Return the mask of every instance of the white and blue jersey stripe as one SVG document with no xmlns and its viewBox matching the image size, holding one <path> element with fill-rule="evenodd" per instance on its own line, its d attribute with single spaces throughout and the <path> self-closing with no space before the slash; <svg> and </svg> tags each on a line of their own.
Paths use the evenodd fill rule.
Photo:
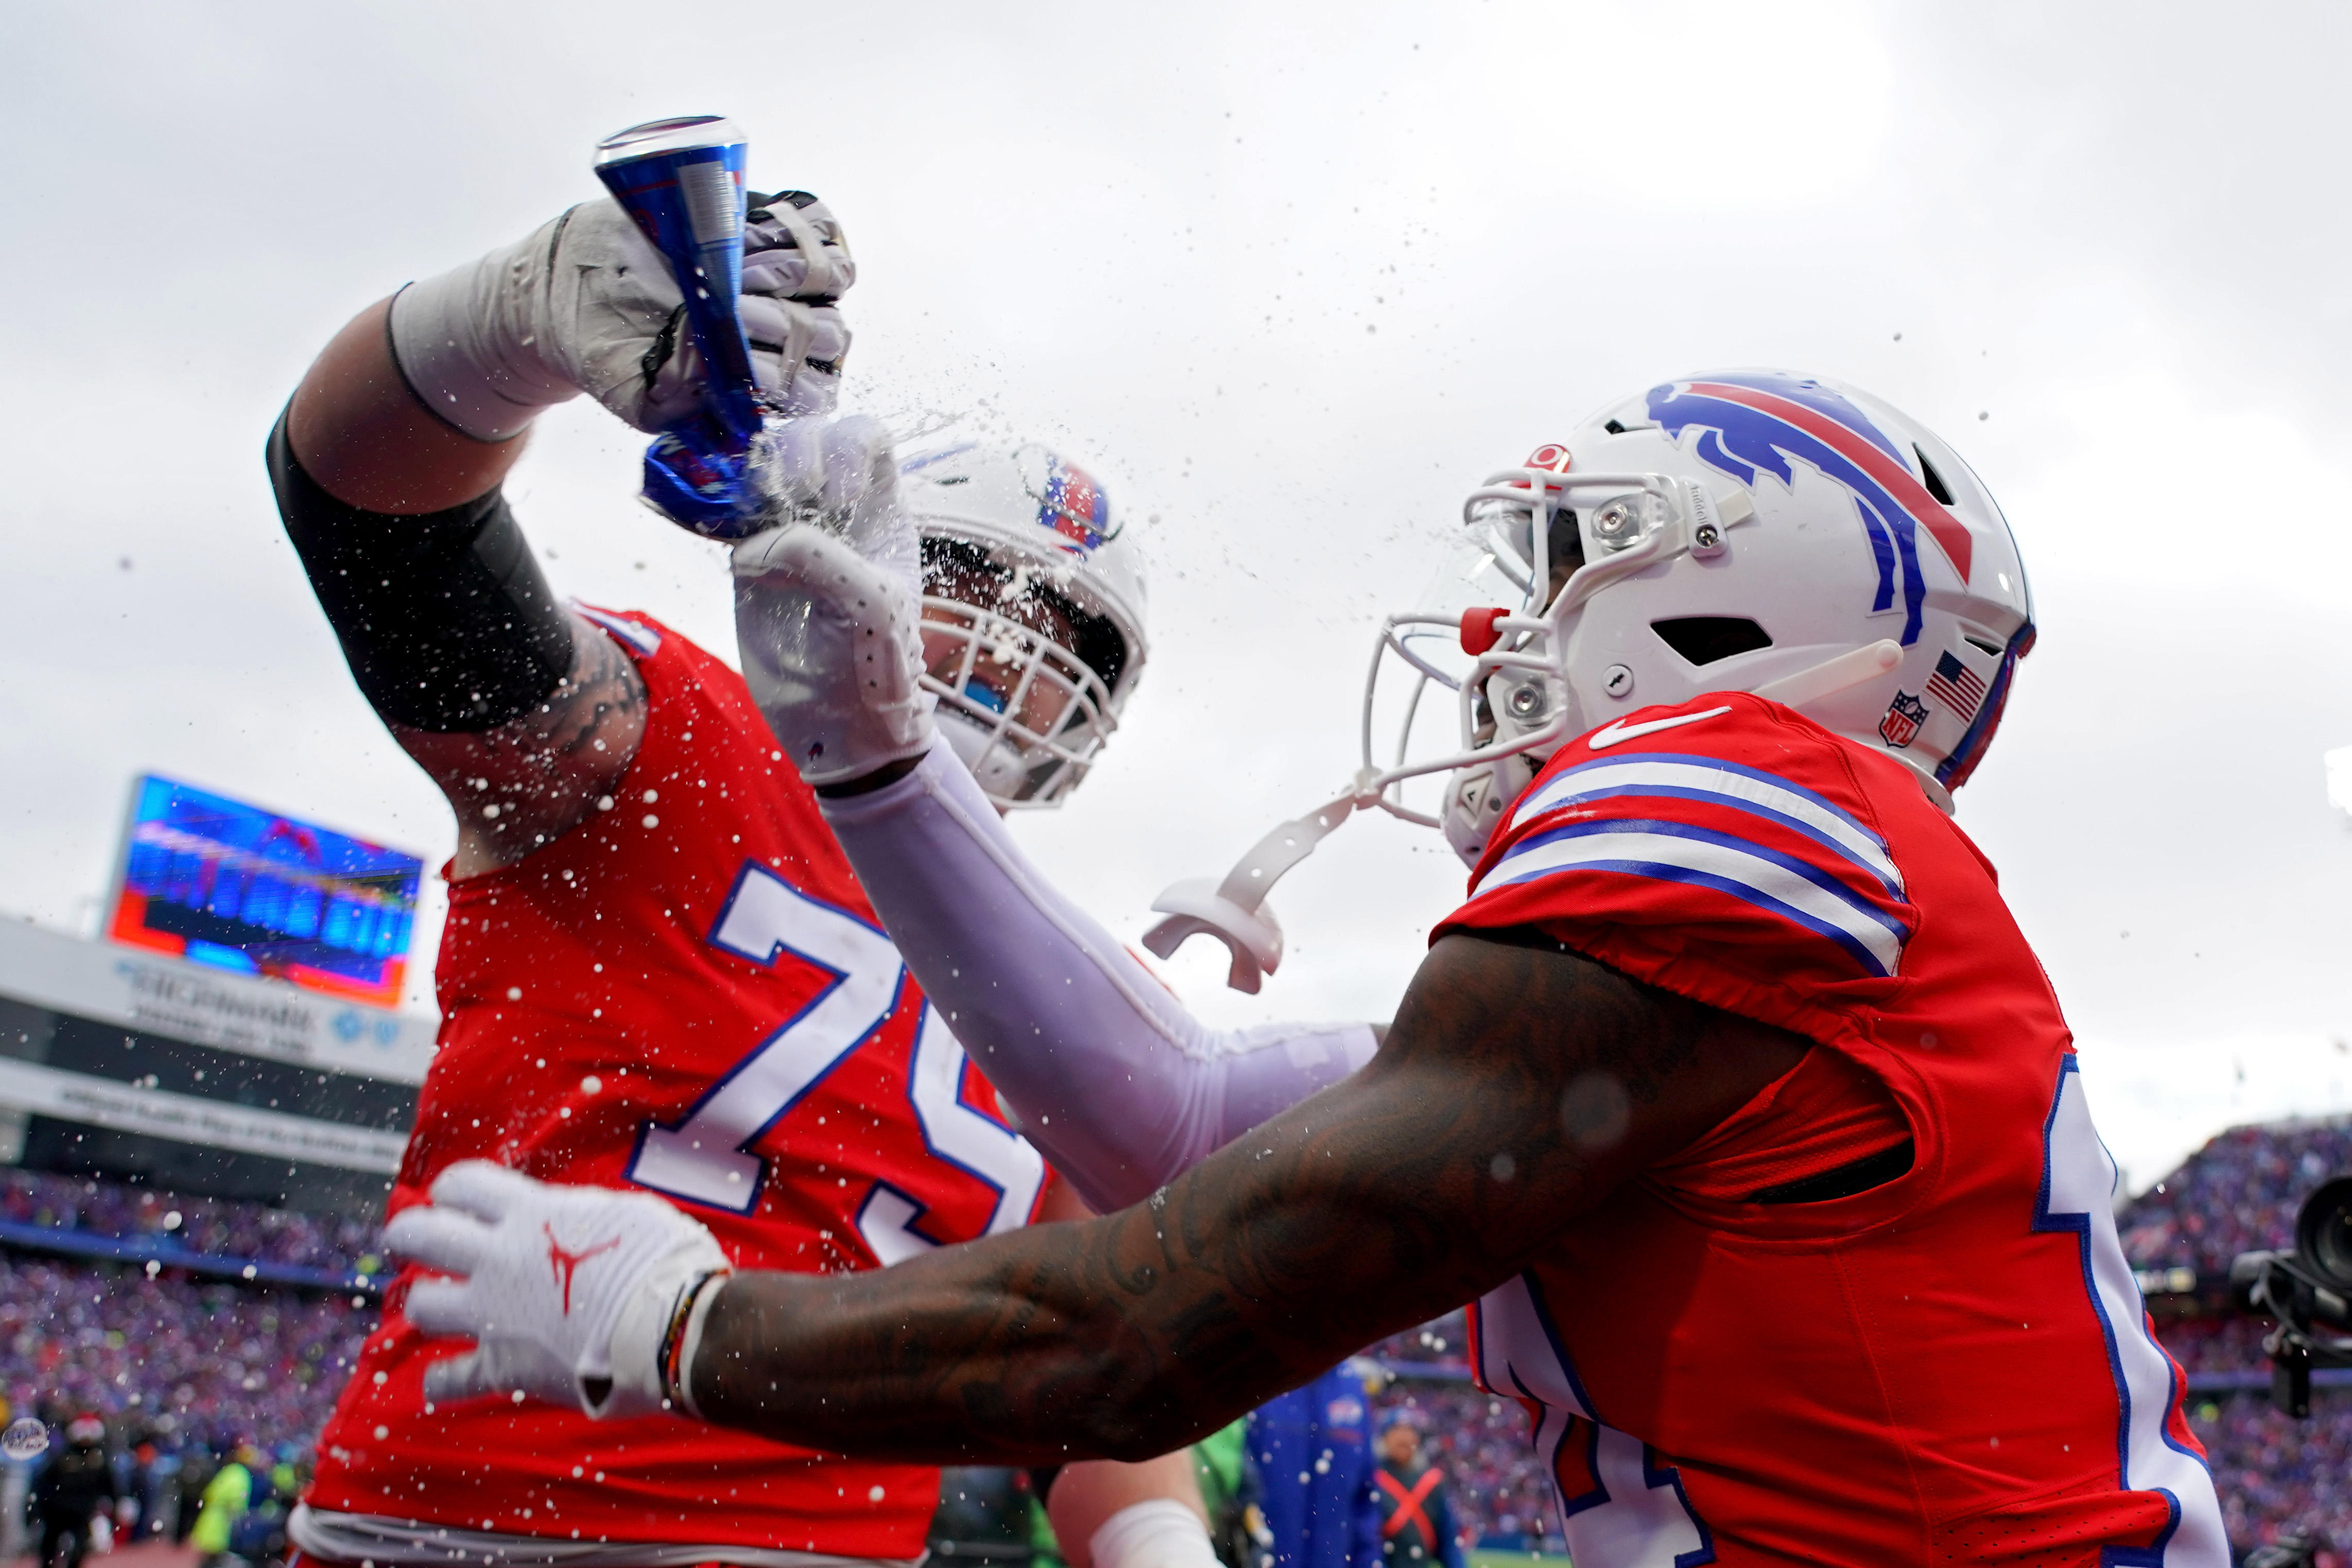
<svg viewBox="0 0 2352 1568">
<path fill-rule="evenodd" d="M 1780 823 L 1840 855 L 1878 880 L 1889 895 L 1899 900 L 1905 895 L 1901 877 L 1879 835 L 1821 795 L 1772 774 L 1720 759 L 1672 753 L 1638 753 L 1589 763 L 1562 771 L 1527 794 L 1511 810 L 1511 824 L 1524 824 L 1559 807 L 1612 796 L 1645 796 L 1685 799 L 1726 806 Z"/>
<path fill-rule="evenodd" d="M 1795 935 L 1800 932 L 1832 943 L 1864 975 L 1880 979 L 1896 973 L 1912 931 L 1904 878 L 1881 835 L 1849 809 L 1790 779 L 1745 763 L 1684 752 L 1644 752 L 1597 759 L 1546 775 L 1513 807 L 1497 846 L 1473 883 L 1472 899 L 1560 880 L 1564 907 L 1590 918 L 1611 918 L 1609 895 L 1589 885 L 1595 876 L 1635 879 L 1726 895 Z M 1675 912 L 1688 922 L 1720 922 L 1728 910 L 1710 898 Z"/>
</svg>

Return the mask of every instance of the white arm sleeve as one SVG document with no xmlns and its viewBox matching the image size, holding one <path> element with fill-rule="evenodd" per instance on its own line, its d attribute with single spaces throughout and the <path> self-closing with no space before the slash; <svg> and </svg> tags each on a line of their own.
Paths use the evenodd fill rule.
<svg viewBox="0 0 2352 1568">
<path fill-rule="evenodd" d="M 1372 1057 L 1376 1040 L 1369 1025 L 1264 1025 L 1231 1031 L 1206 1027 L 1102 927 L 1048 884 L 1017 847 L 964 766 L 946 745 L 935 745 L 908 776 L 866 795 L 822 801 L 824 813 L 913 974 L 1038 1146 L 1091 1207 L 1104 1213 L 1133 1204 L 1249 1128 L 1357 1069 Z"/>
</svg>

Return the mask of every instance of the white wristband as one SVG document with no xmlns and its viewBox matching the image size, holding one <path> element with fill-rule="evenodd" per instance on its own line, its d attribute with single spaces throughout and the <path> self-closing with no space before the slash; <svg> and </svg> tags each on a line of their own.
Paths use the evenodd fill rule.
<svg viewBox="0 0 2352 1568">
<path fill-rule="evenodd" d="M 1092 1535 L 1088 1544 L 1094 1568 L 1217 1568 L 1217 1561 L 1200 1516 L 1185 1504 L 1170 1498 L 1158 1498 L 1132 1504 L 1111 1516 Z"/>
<path fill-rule="evenodd" d="M 403 289 L 391 304 L 390 334 L 394 355 L 411 388 L 439 417 L 464 433 L 486 443 L 504 440 L 522 432 L 542 409 L 575 396 L 580 389 L 547 357 L 553 345 L 546 321 L 552 258 L 569 212 L 518 243 Z"/>
</svg>

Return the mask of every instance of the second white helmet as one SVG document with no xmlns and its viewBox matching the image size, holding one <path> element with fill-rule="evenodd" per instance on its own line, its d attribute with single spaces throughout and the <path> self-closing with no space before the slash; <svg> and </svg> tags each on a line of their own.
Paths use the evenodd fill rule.
<svg viewBox="0 0 2352 1568">
<path fill-rule="evenodd" d="M 901 496 L 920 540 L 924 588 L 924 686 L 940 696 L 936 721 L 992 801 L 1006 809 L 1055 805 L 1082 780 L 1116 726 L 1146 664 L 1146 583 L 1141 554 L 1100 485 L 1083 468 L 1035 443 L 1010 447 L 959 439 L 912 452 L 900 461 Z"/>
</svg>

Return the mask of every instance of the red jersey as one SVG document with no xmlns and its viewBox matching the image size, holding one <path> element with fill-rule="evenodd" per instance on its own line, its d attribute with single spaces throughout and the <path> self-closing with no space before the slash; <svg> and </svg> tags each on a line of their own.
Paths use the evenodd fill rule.
<svg viewBox="0 0 2352 1568">
<path fill-rule="evenodd" d="M 1046 1176 L 1041 1156 L 994 1116 L 994 1099 L 900 964 L 803 784 L 778 752 L 740 676 L 646 617 L 596 616 L 635 658 L 651 703 L 641 749 L 603 811 L 513 867 L 454 883 L 436 980 L 445 1019 L 390 1210 L 422 1202 L 436 1174 L 457 1159 L 489 1158 L 546 1181 L 648 1187 L 706 1223 L 739 1267 L 803 1271 L 862 1269 L 1029 1221 Z M 936 1468 L 839 1458 L 667 1416 L 602 1423 L 547 1405 L 477 1401 L 425 1411 L 422 1369 L 455 1346 L 429 1343 L 404 1319 L 396 1289 L 322 1437 L 312 1509 L 582 1542 L 660 1542 L 905 1559 L 921 1554 L 939 1491 Z"/>
<path fill-rule="evenodd" d="M 1805 1062 L 1669 1164 L 1648 1173 L 1473 1310 L 1473 1361 L 1486 1386 L 1526 1402 L 1562 1500 L 1568 1544 L 1579 1568 L 1760 1563 L 2226 1565 L 2230 1557 L 2212 1482 L 2183 1415 L 2180 1370 L 2158 1345 L 2111 1220 L 2116 1170 L 2094 1132 L 2060 1007 L 1979 853 L 1895 759 L 1837 738 L 1787 709 L 1748 695 L 1717 695 L 1632 716 L 1565 745 L 1506 817 L 1473 877 L 1471 899 L 1437 933 L 1530 925 L 1636 979 L 1815 1040 Z M 1849 1146 L 1908 1135 L 1915 1151 L 1908 1173 L 1865 1191 L 1818 1202 L 1755 1202 L 1790 1167 L 1777 1154 L 1831 1123 Z"/>
</svg>

